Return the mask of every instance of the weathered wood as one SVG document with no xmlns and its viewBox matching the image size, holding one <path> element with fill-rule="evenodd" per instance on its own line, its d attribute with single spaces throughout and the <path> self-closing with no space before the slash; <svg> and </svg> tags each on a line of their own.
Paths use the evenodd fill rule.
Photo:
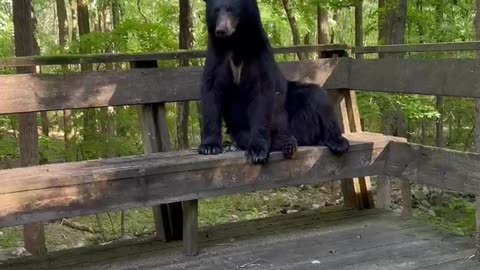
<svg viewBox="0 0 480 270">
<path fill-rule="evenodd" d="M 200 80 L 203 67 L 181 67 L 165 69 L 143 69 L 123 71 L 113 71 L 76 74 L 54 75 L 39 74 L 31 75 L 0 75 L 0 114 L 53 110 L 74 109 L 126 105 L 135 105 L 193 100 L 198 100 L 200 96 Z M 329 89 L 343 89 L 348 87 L 348 58 L 337 58 L 335 59 L 324 59 L 301 62 L 289 62 L 279 64 L 283 72 L 289 79 L 299 79 L 319 84 Z"/>
<path fill-rule="evenodd" d="M 385 171 L 387 175 L 400 178 L 419 184 L 423 184 L 461 193 L 468 194 L 480 194 L 480 154 L 463 152 L 408 143 L 392 142 L 389 146 L 389 156 L 386 164 Z"/>
<path fill-rule="evenodd" d="M 64 164 L 48 165 L 47 168 L 54 168 L 51 172 L 43 166 L 5 170 L 1 171 L 3 179 L 0 189 L 0 226 L 8 226 L 122 209 L 155 205 L 253 191 L 303 184 L 309 184 L 362 176 L 382 174 L 385 164 L 385 148 L 390 141 L 398 138 L 367 133 L 346 135 L 352 142 L 351 150 L 341 156 L 334 156 L 326 147 L 301 147 L 293 160 L 284 160 L 280 153 L 273 153 L 268 166 L 257 166 L 245 163 L 243 152 L 235 152 L 214 156 L 187 155 L 171 156 L 164 158 L 159 154 L 152 155 L 148 161 L 135 162 L 135 158 L 130 158 L 131 162 L 99 167 L 69 164 L 62 171 Z M 25 181 L 18 181 L 16 174 L 27 175 Z"/>
<path fill-rule="evenodd" d="M 402 200 L 402 216 L 407 217 L 409 217 L 412 213 L 412 199 L 411 188 L 410 183 L 408 179 L 403 179 L 400 183 L 400 187 Z"/>
<path fill-rule="evenodd" d="M 353 91 L 345 90 L 340 90 L 331 93 L 332 100 L 335 105 L 334 108 L 336 111 L 337 118 L 342 132 L 347 134 L 352 132 L 361 131 L 360 118 L 357 105 L 355 93 Z M 345 206 L 359 209 L 368 208 L 373 208 L 374 206 L 373 198 L 371 192 L 371 186 L 370 179 L 367 177 L 356 178 L 358 177 L 350 179 L 342 179 L 341 184 L 341 188 Z"/>
<path fill-rule="evenodd" d="M 198 200 L 193 200 L 189 201 L 184 201 L 183 204 L 183 241 L 184 253 L 188 256 L 193 256 L 199 254 L 198 237 Z"/>
<path fill-rule="evenodd" d="M 347 134 L 351 133 L 351 128 L 349 120 L 346 99 L 346 93 L 349 90 L 340 90 L 332 92 L 329 93 L 332 99 L 334 106 L 335 113 L 342 133 Z M 341 189 L 345 207 L 356 208 L 360 209 L 363 208 L 363 203 L 360 196 L 359 196 L 361 192 L 359 182 L 358 184 L 358 179 L 341 179 Z"/>
<path fill-rule="evenodd" d="M 480 50 L 480 42 L 476 41 L 471 42 L 466 42 L 438 43 L 434 43 L 430 44 L 426 43 L 422 44 L 410 44 L 392 45 L 372 46 L 358 47 L 352 48 L 352 53 L 357 54 L 389 53 L 397 53 L 420 52 L 435 52 L 458 51 L 471 51 Z"/>
<path fill-rule="evenodd" d="M 138 113 L 142 129 L 144 153 L 149 154 L 156 152 L 164 152 L 170 150 L 170 144 L 167 121 L 165 103 L 157 103 L 155 104 L 147 104 L 138 108 Z M 159 239 L 166 241 L 181 239 L 181 232 L 179 228 L 181 228 L 182 221 L 181 217 L 182 213 L 181 204 L 177 202 L 170 205 L 157 205 L 152 208 L 154 218 L 156 233 Z M 131 63 L 132 68 L 158 68 L 158 63 L 155 61 L 143 61 L 141 62 L 135 62 Z"/>
<path fill-rule="evenodd" d="M 391 182 L 391 178 L 387 176 L 379 176 L 377 182 L 377 195 L 376 206 L 377 208 L 386 209 L 390 209 L 391 207 L 391 195 L 392 189 Z"/>
<path fill-rule="evenodd" d="M 224 224 L 206 228 L 200 232 L 200 238 L 207 251 L 195 257 L 186 258 L 182 255 L 180 246 L 176 243 L 168 243 L 141 241 L 80 249 L 55 253 L 48 260 L 36 261 L 29 259 L 16 260 L 3 265 L 10 270 L 29 270 L 50 269 L 65 270 L 94 269 L 116 270 L 137 269 L 163 269 L 167 270 L 180 269 L 202 270 L 219 269 L 333 269 L 389 269 L 393 270 L 410 269 L 476 269 L 478 264 L 467 258 L 474 254 L 475 250 L 469 239 L 456 237 L 411 219 L 401 219 L 392 214 L 377 210 L 329 212 L 310 211 L 243 222 Z M 449 267 L 442 267 L 445 262 Z"/>
<path fill-rule="evenodd" d="M 72 55 L 43 56 L 33 57 L 18 57 L 0 58 L 0 67 L 15 67 L 19 66 L 52 65 L 105 63 L 124 62 L 152 61 L 161 60 L 174 60 L 189 59 L 204 58 L 206 55 L 206 51 L 200 50 L 180 50 L 182 51 L 170 52 L 166 52 L 142 54 L 96 54 Z M 273 54 L 279 54 L 308 53 L 326 51 L 334 51 L 345 50 L 349 48 L 346 44 L 326 44 L 324 45 L 305 45 L 286 47 L 281 47 L 273 48 Z"/>
<path fill-rule="evenodd" d="M 35 25 L 32 19 L 32 2 L 29 0 L 23 0 L 19 1 L 14 1 L 12 7 L 14 28 L 15 52 L 15 56 L 29 56 L 34 54 L 34 48 L 36 43 L 34 35 L 35 29 Z M 36 114 L 31 113 L 29 114 L 22 114 L 18 116 L 19 136 L 19 142 L 20 166 L 24 167 L 31 166 L 39 165 L 38 139 L 38 135 Z M 26 250 L 35 256 L 43 256 L 47 254 L 47 249 L 45 239 L 45 231 L 42 223 L 26 224 L 23 228 L 24 245 Z M 16 70 L 18 74 L 35 73 L 35 67 L 17 67 Z"/>
<path fill-rule="evenodd" d="M 357 101 L 356 95 L 355 91 L 345 91 L 345 100 L 348 117 L 348 119 L 350 126 L 350 132 L 362 132 L 361 121 Z M 360 189 L 360 193 L 359 195 L 362 202 L 362 208 L 370 209 L 375 207 L 373 198 L 371 184 L 371 180 L 369 176 L 365 176 L 354 179 L 358 184 Z"/>
<path fill-rule="evenodd" d="M 386 59 L 366 60 L 351 59 L 349 89 L 395 93 L 404 93 L 464 97 L 480 97 L 480 75 L 480 61 L 473 59 L 445 59 L 431 60 L 409 59 Z"/>
</svg>

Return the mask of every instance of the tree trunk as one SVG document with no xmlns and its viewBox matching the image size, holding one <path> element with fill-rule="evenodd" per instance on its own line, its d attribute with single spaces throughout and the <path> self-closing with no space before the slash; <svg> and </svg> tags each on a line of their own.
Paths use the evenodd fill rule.
<svg viewBox="0 0 480 270">
<path fill-rule="evenodd" d="M 317 34 L 318 34 L 317 38 L 318 44 L 328 44 L 329 42 L 329 38 L 328 17 L 328 10 L 323 7 L 321 3 L 318 3 L 317 8 Z"/>
<path fill-rule="evenodd" d="M 404 44 L 404 39 L 406 26 L 407 8 L 407 0 L 379 0 L 379 40 L 381 45 Z M 403 57 L 402 53 L 397 54 L 389 53 L 387 57 Z"/>
<path fill-rule="evenodd" d="M 70 14 L 71 12 L 69 27 L 70 25 L 70 29 L 71 39 L 72 41 L 77 39 L 77 15 L 76 0 L 69 0 Z"/>
<path fill-rule="evenodd" d="M 79 35 L 81 36 L 90 33 L 90 25 L 89 18 L 88 1 L 86 0 L 77 0 L 77 18 Z"/>
<path fill-rule="evenodd" d="M 89 16 L 88 1 L 86 0 L 77 0 L 77 16 L 78 30 L 80 38 L 84 35 L 89 34 L 90 32 L 90 23 Z M 80 53 L 83 54 L 89 53 L 91 52 L 90 48 L 85 47 L 81 42 L 80 49 Z M 82 71 L 90 71 L 93 69 L 91 64 L 82 64 L 81 67 L 82 67 Z"/>
<path fill-rule="evenodd" d="M 363 47 L 364 43 L 364 39 L 363 18 L 363 0 L 355 0 L 355 46 L 358 47 Z M 358 59 L 363 59 L 363 54 L 357 54 L 356 57 Z"/>
<path fill-rule="evenodd" d="M 117 26 L 120 22 L 120 7 L 118 1 L 119 0 L 111 0 L 112 17 L 112 21 L 113 27 Z"/>
<path fill-rule="evenodd" d="M 386 22 L 385 13 L 386 13 L 385 6 L 385 0 L 378 0 L 378 45 L 384 45 L 386 44 L 385 35 L 385 26 Z M 380 52 L 378 56 L 380 58 L 384 58 L 384 55 Z"/>
<path fill-rule="evenodd" d="M 192 48 L 193 43 L 194 39 L 193 34 L 193 17 L 191 5 L 190 0 L 179 0 L 180 15 L 179 16 L 179 25 L 180 29 L 179 34 L 179 48 L 181 49 L 188 50 Z M 188 134 L 189 105 L 189 102 L 178 102 L 177 105 L 177 143 L 179 149 L 186 149 L 189 147 Z M 184 59 L 180 61 L 180 65 L 185 66 L 189 65 L 189 59 Z"/>
<path fill-rule="evenodd" d="M 77 13 L 78 29 L 80 40 L 81 40 L 83 36 L 90 33 L 90 21 L 88 4 L 88 0 L 77 0 Z M 94 136 L 96 130 L 95 125 L 95 115 L 96 117 L 95 109 L 85 109 L 84 112 L 84 128 L 83 139 L 85 142 Z M 80 54 L 86 54 L 91 53 L 91 49 L 86 46 L 80 42 Z M 82 64 L 81 68 L 83 72 L 93 70 L 92 64 Z"/>
<path fill-rule="evenodd" d="M 15 43 L 15 56 L 30 56 L 34 54 L 34 33 L 32 15 L 32 9 L 31 0 L 16 0 L 12 2 Z M 38 150 L 38 138 L 36 118 L 36 113 L 19 114 L 19 137 L 20 159 L 20 166 L 25 167 L 27 166 L 38 165 L 39 161 Z M 43 224 L 37 223 L 24 226 L 24 237 L 25 247 L 32 255 L 39 256 L 46 255 L 47 251 L 45 243 L 45 236 Z M 35 67 L 17 67 L 17 73 L 35 73 Z"/>
<path fill-rule="evenodd" d="M 65 0 L 56 0 L 57 15 L 58 21 L 59 40 L 59 44 L 60 46 L 62 51 L 64 50 L 67 42 L 68 27 L 67 24 L 67 13 L 66 9 Z"/>
<path fill-rule="evenodd" d="M 66 7 L 65 0 L 56 0 L 57 16 L 58 22 L 59 40 L 59 44 L 62 52 L 64 52 L 67 43 L 68 27 L 68 20 Z M 65 154 L 65 161 L 68 161 L 68 154 L 71 148 L 70 144 L 72 136 L 71 131 L 71 111 L 64 110 L 63 113 L 64 142 Z M 62 65 L 63 72 L 67 72 L 67 65 Z"/>
<path fill-rule="evenodd" d="M 301 45 L 301 37 L 299 29 L 297 23 L 296 19 L 290 5 L 290 1 L 288 0 L 282 0 L 282 3 L 292 32 L 293 42 L 294 45 Z M 297 53 L 298 57 L 300 60 L 304 60 L 304 55 L 301 53 Z"/>
<path fill-rule="evenodd" d="M 37 24 L 38 22 L 36 18 L 35 13 L 33 6 L 31 8 L 32 19 L 33 49 L 33 55 L 39 56 L 41 54 L 41 50 L 38 43 L 36 36 L 37 36 Z M 40 112 L 40 119 L 42 135 L 46 137 L 50 136 L 49 135 L 49 124 L 48 113 L 46 112 Z"/>
<path fill-rule="evenodd" d="M 329 43 L 329 39 L 328 18 L 328 10 L 324 8 L 322 3 L 319 2 L 317 5 L 317 43 L 320 44 L 327 44 Z M 319 58 L 323 58 L 325 56 L 324 55 L 321 51 L 318 55 Z"/>
<path fill-rule="evenodd" d="M 331 32 L 330 39 L 330 43 L 333 44 L 335 43 L 335 39 L 336 35 L 335 30 L 332 30 Z M 338 12 L 336 9 L 333 14 L 333 19 L 334 21 L 338 21 Z"/>
</svg>

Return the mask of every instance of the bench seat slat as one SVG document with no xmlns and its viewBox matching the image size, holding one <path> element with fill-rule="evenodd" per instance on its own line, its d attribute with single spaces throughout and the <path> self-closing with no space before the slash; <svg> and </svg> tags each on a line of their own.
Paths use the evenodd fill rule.
<svg viewBox="0 0 480 270">
<path fill-rule="evenodd" d="M 2 177 L 0 188 L 0 226 L 9 226 L 122 209 L 182 201 L 286 186 L 330 181 L 350 177 L 375 175 L 382 173 L 385 165 L 385 149 L 390 141 L 403 141 L 403 139 L 368 133 L 355 133 L 346 135 L 352 143 L 351 151 L 341 156 L 333 156 L 326 147 L 301 147 L 293 160 L 284 160 L 280 153 L 272 153 L 271 160 L 267 166 L 246 165 L 243 152 L 233 152 L 215 156 L 201 156 L 192 151 L 175 152 L 120 158 L 22 168 L 1 171 Z"/>
</svg>

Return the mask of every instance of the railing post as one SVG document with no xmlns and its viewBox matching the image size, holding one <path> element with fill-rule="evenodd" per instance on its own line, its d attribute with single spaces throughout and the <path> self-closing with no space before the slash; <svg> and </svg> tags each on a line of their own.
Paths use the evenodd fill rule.
<svg viewBox="0 0 480 270">
<path fill-rule="evenodd" d="M 401 215 L 406 218 L 410 217 L 412 213 L 412 198 L 410 182 L 407 178 L 401 178 L 400 181 L 400 185 L 402 201 L 402 208 Z"/>
<path fill-rule="evenodd" d="M 338 120 L 343 133 L 361 132 L 362 130 L 356 95 L 354 91 L 346 90 L 340 90 L 330 93 L 334 102 Z M 341 187 L 344 198 L 344 206 L 359 209 L 367 209 L 374 208 L 374 201 L 372 195 L 370 177 L 360 177 L 362 178 L 342 179 Z"/>
<path fill-rule="evenodd" d="M 197 255 L 199 251 L 198 242 L 198 200 L 192 200 L 190 201 L 184 201 L 183 204 L 183 239 L 184 253 L 188 256 L 192 256 Z"/>
<path fill-rule="evenodd" d="M 138 112 L 142 128 L 144 151 L 145 153 L 164 152 L 170 150 L 170 144 L 166 116 L 166 110 L 164 102 L 155 104 L 147 104 L 138 107 Z M 164 241 L 181 240 L 182 236 L 183 219 L 182 206 L 181 202 L 164 205 L 153 206 L 153 210 L 156 233 L 159 239 Z M 158 61 L 138 61 L 130 63 L 132 68 L 158 68 Z"/>
</svg>

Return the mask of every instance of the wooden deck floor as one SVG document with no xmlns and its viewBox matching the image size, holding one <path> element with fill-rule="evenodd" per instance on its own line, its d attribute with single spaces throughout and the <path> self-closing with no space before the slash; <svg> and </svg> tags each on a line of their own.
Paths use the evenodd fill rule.
<svg viewBox="0 0 480 270">
<path fill-rule="evenodd" d="M 0 269 L 23 270 L 55 269 L 62 270 L 91 269 L 114 270 L 193 269 L 191 270 L 214 269 L 334 269 L 368 270 L 379 269 L 385 270 L 404 269 L 433 269 L 437 270 L 450 269 L 460 270 L 465 269 L 471 270 L 480 269 L 480 265 L 471 258 L 475 253 L 472 239 L 455 236 L 410 219 L 402 219 L 392 213 L 376 210 L 359 211 L 340 209 L 326 209 L 313 212 L 306 212 L 247 222 L 217 226 L 202 231 L 201 255 L 194 257 L 183 257 L 180 243 L 166 243 L 136 240 L 131 242 L 95 248 L 81 249 L 53 254 L 47 260 L 39 261 L 22 260 L 0 265 Z"/>
</svg>

